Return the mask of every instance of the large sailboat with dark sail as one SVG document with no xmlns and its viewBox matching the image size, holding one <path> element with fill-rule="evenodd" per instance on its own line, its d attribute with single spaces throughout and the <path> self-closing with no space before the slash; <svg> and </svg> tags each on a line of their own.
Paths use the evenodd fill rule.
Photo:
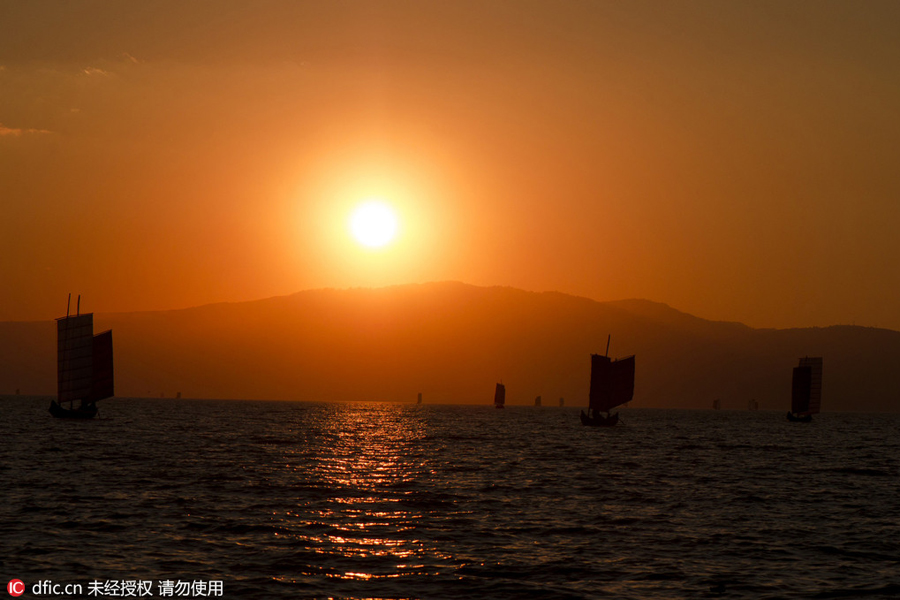
<svg viewBox="0 0 900 600">
<path fill-rule="evenodd" d="M 589 398 L 589 414 L 580 413 L 581 423 L 586 426 L 605 427 L 615 426 L 619 420 L 618 412 L 610 416 L 610 410 L 628 402 L 633 398 L 635 369 L 635 356 L 612 360 L 608 356 L 610 338 L 608 338 L 606 355 L 591 354 L 591 376 Z"/>
<path fill-rule="evenodd" d="M 51 401 L 49 411 L 54 417 L 88 419 L 95 417 L 98 411 L 96 402 L 114 395 L 112 332 L 108 330 L 94 335 L 93 330 L 93 313 L 80 314 L 80 297 L 79 295 L 75 316 L 69 314 L 71 296 L 70 294 L 66 317 L 57 318 L 57 354 L 58 398 Z"/>
<path fill-rule="evenodd" d="M 792 385 L 792 398 L 791 409 L 787 414 L 787 420 L 797 422 L 812 422 L 812 415 L 820 413 L 822 386 L 822 373 L 823 361 L 822 357 L 805 357 L 800 359 L 798 366 L 793 368 Z"/>
<path fill-rule="evenodd" d="M 495 408 L 501 409 L 504 408 L 505 402 L 505 386 L 501 383 L 497 383 L 495 388 L 494 403 Z"/>
</svg>

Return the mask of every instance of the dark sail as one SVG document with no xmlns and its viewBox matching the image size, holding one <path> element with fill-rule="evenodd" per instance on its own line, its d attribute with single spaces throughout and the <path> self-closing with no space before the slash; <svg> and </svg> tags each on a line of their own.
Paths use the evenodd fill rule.
<svg viewBox="0 0 900 600">
<path fill-rule="evenodd" d="M 820 413 L 822 392 L 822 381 L 823 359 L 820 357 L 807 357 L 800 360 L 800 364 L 804 366 L 809 366 L 811 370 L 809 410 L 809 414 L 816 414 Z"/>
<path fill-rule="evenodd" d="M 589 405 L 590 409 L 604 412 L 630 401 L 633 397 L 635 368 L 635 357 L 632 356 L 614 361 L 604 355 L 592 354 Z"/>
<path fill-rule="evenodd" d="M 792 398 L 791 411 L 796 414 L 801 414 L 808 413 L 810 402 L 810 392 L 811 368 L 807 366 L 799 366 L 793 368 L 792 387 Z"/>
<path fill-rule="evenodd" d="M 497 383 L 495 390 L 494 404 L 496 407 L 500 407 L 504 406 L 505 402 L 505 386 L 501 383 Z"/>
<path fill-rule="evenodd" d="M 810 415 L 819 413 L 821 405 L 822 379 L 822 357 L 806 357 L 801 359 L 798 367 L 793 368 L 792 389 L 792 401 L 791 412 L 797 414 Z"/>
<path fill-rule="evenodd" d="M 94 401 L 114 396 L 114 384 L 112 338 L 112 331 L 106 331 L 93 336 L 93 365 L 90 395 L 87 400 Z"/>
<path fill-rule="evenodd" d="M 57 319 L 58 338 L 58 402 L 70 402 L 86 398 L 90 393 L 92 386 L 93 364 L 93 329 L 92 314 L 87 314 Z"/>
</svg>

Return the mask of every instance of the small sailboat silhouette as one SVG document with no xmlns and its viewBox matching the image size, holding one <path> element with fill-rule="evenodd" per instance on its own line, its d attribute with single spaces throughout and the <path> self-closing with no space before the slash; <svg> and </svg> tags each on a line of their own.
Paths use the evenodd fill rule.
<svg viewBox="0 0 900 600">
<path fill-rule="evenodd" d="M 56 400 L 52 400 L 48 410 L 54 417 L 87 419 L 95 417 L 98 411 L 95 402 L 114 396 L 114 383 L 112 337 L 110 330 L 93 335 L 93 313 L 80 314 L 80 295 L 77 304 L 75 316 L 69 314 L 71 294 L 69 294 L 66 317 L 57 318 L 57 351 L 58 395 Z"/>
<path fill-rule="evenodd" d="M 497 383 L 495 389 L 494 404 L 495 408 L 501 409 L 504 408 L 505 402 L 505 386 L 501 383 Z"/>
<path fill-rule="evenodd" d="M 591 376 L 589 398 L 589 416 L 581 410 L 580 417 L 583 425 L 592 426 L 613 426 L 617 424 L 619 419 L 619 414 L 610 415 L 610 410 L 630 401 L 633 397 L 635 369 L 635 359 L 634 355 L 621 359 L 611 360 L 608 356 L 611 335 L 608 339 L 606 355 L 591 354 Z"/>
<path fill-rule="evenodd" d="M 792 381 L 792 400 L 791 409 L 787 414 L 787 419 L 796 422 L 812 422 L 812 415 L 820 413 L 822 388 L 822 373 L 823 361 L 822 357 L 805 357 L 800 359 L 798 366 L 793 368 Z"/>
</svg>

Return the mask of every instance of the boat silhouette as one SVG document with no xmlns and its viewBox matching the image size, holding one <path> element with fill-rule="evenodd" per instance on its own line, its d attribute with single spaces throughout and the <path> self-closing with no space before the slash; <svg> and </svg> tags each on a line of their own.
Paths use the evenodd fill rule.
<svg viewBox="0 0 900 600">
<path fill-rule="evenodd" d="M 603 355 L 591 354 L 591 376 L 589 396 L 589 414 L 580 411 L 581 425 L 600 427 L 615 426 L 619 420 L 619 412 L 610 416 L 610 410 L 628 402 L 632 399 L 634 390 L 635 360 L 634 356 L 613 360 L 608 357 L 610 335 L 607 345 L 607 353 Z"/>
<path fill-rule="evenodd" d="M 95 402 L 114 396 L 114 383 L 112 337 L 110 330 L 93 335 L 93 313 L 80 314 L 80 295 L 77 302 L 76 315 L 69 315 L 71 294 L 67 303 L 67 315 L 57 319 L 57 360 L 58 390 L 57 399 L 51 400 L 49 411 L 53 417 L 87 419 L 95 417 L 99 413 Z"/>
<path fill-rule="evenodd" d="M 822 386 L 822 373 L 823 361 L 822 357 L 804 357 L 799 360 L 799 365 L 793 368 L 792 383 L 792 396 L 791 409 L 787 413 L 787 420 L 794 422 L 812 422 L 812 415 L 820 413 Z"/>
<path fill-rule="evenodd" d="M 505 386 L 501 383 L 497 383 L 495 389 L 494 404 L 495 408 L 501 409 L 504 408 L 505 402 Z"/>
</svg>

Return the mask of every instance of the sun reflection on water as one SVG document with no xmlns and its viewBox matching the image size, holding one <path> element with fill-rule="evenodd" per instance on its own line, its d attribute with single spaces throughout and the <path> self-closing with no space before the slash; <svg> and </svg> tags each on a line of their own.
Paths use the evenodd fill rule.
<svg viewBox="0 0 900 600">
<path fill-rule="evenodd" d="M 312 453 L 308 448 L 284 449 L 290 472 L 295 474 L 302 490 L 316 492 L 299 494 L 296 506 L 277 515 L 278 525 L 287 529 L 295 542 L 318 554 L 323 553 L 332 556 L 334 568 L 322 574 L 329 578 L 360 580 L 394 578 L 423 573 L 424 561 L 415 559 L 440 554 L 413 534 L 417 521 L 423 517 L 423 512 L 410 504 L 422 477 L 428 477 L 427 458 L 420 446 L 426 434 L 424 421 L 413 418 L 401 405 L 335 405 L 315 429 L 331 434 L 312 439 L 316 445 Z"/>
</svg>

